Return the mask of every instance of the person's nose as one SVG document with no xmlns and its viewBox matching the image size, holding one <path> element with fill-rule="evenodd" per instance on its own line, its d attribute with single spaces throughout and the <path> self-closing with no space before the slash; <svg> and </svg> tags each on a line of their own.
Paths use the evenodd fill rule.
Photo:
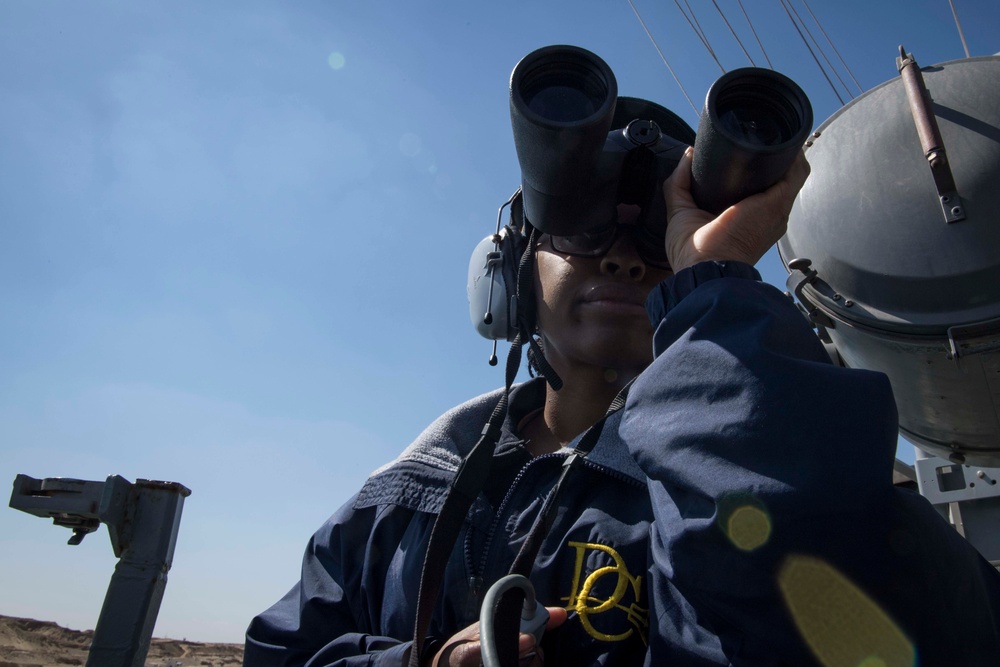
<svg viewBox="0 0 1000 667">
<path fill-rule="evenodd" d="M 626 235 L 619 235 L 609 250 L 603 257 L 601 261 L 601 268 L 602 272 L 619 278 L 624 277 L 636 281 L 641 281 L 645 275 L 646 269 L 645 263 L 640 256 L 632 240 Z"/>
</svg>

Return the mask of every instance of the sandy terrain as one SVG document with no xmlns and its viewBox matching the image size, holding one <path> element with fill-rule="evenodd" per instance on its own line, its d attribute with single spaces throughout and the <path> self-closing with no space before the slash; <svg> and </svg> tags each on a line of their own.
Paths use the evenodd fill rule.
<svg viewBox="0 0 1000 667">
<path fill-rule="evenodd" d="M 50 622 L 4 616 L 0 615 L 0 667 L 65 667 L 69 665 L 86 665 L 92 631 L 78 631 L 67 629 Z M 242 662 L 243 646 L 234 644 L 200 643 L 168 639 L 153 638 L 146 662 L 146 667 L 239 667 Z"/>
</svg>

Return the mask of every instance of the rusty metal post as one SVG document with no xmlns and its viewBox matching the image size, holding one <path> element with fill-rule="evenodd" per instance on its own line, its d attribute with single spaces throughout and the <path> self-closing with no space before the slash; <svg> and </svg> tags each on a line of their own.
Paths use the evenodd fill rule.
<svg viewBox="0 0 1000 667">
<path fill-rule="evenodd" d="M 939 127 L 933 112 L 933 103 L 919 67 L 913 55 L 906 53 L 904 47 L 900 44 L 897 64 L 921 145 L 930 168 L 946 222 L 950 223 L 966 219 L 961 199 L 958 194 L 954 178 Z"/>
</svg>

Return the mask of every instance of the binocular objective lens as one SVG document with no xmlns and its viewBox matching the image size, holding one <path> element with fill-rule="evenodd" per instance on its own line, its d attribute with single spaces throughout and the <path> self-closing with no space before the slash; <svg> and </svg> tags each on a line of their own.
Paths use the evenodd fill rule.
<svg viewBox="0 0 1000 667">
<path fill-rule="evenodd" d="M 792 133 L 788 127 L 773 116 L 758 109 L 731 109 L 721 113 L 719 117 L 723 127 L 727 133 L 747 144 L 757 146 L 765 146 L 780 145 L 791 138 Z"/>
<path fill-rule="evenodd" d="M 529 109 L 547 120 L 555 122 L 574 122 L 586 120 L 598 112 L 608 97 L 608 85 L 592 68 L 575 66 L 569 63 L 556 62 L 538 67 L 524 77 L 519 94 Z"/>
<path fill-rule="evenodd" d="M 591 99 L 578 89 L 567 86 L 552 86 L 538 91 L 534 96 L 527 100 L 529 109 L 547 119 L 558 122 L 569 122 L 586 119 L 596 111 L 596 107 Z"/>
<path fill-rule="evenodd" d="M 739 141 L 751 146 L 777 146 L 789 141 L 799 132 L 803 125 L 804 113 L 797 101 L 795 94 L 784 86 L 770 81 L 764 80 L 758 83 L 753 81 L 732 84 L 718 96 L 716 109 L 723 131 Z"/>
</svg>

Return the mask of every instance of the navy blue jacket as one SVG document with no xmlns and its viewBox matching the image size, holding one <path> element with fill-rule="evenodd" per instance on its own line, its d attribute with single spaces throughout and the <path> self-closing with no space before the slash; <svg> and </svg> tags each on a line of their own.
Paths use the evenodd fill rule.
<svg viewBox="0 0 1000 667">
<path fill-rule="evenodd" d="M 897 429 L 895 407 L 887 378 L 878 373 L 835 367 L 793 303 L 743 263 L 703 263 L 675 275 L 654 289 L 646 305 L 655 326 L 654 363 L 636 380 L 624 409 L 611 416 L 596 447 L 559 495 L 560 512 L 539 551 L 531 578 L 544 605 L 567 607 L 570 619 L 543 639 L 547 665 L 647 664 L 652 665 L 996 665 L 1000 657 L 1000 576 L 918 494 L 891 485 Z M 500 394 L 496 391 L 459 406 L 437 420 L 397 460 L 374 473 L 359 492 L 314 535 L 306 550 L 300 581 L 283 599 L 252 621 L 247 633 L 245 665 L 405 665 L 412 634 L 420 570 L 432 522 L 459 461 L 475 442 Z M 485 588 L 506 573 L 572 447 L 531 459 L 516 432 L 517 422 L 542 403 L 544 388 L 537 379 L 516 389 L 488 487 L 472 507 L 449 563 L 429 635 L 442 640 L 476 620 Z"/>
</svg>

